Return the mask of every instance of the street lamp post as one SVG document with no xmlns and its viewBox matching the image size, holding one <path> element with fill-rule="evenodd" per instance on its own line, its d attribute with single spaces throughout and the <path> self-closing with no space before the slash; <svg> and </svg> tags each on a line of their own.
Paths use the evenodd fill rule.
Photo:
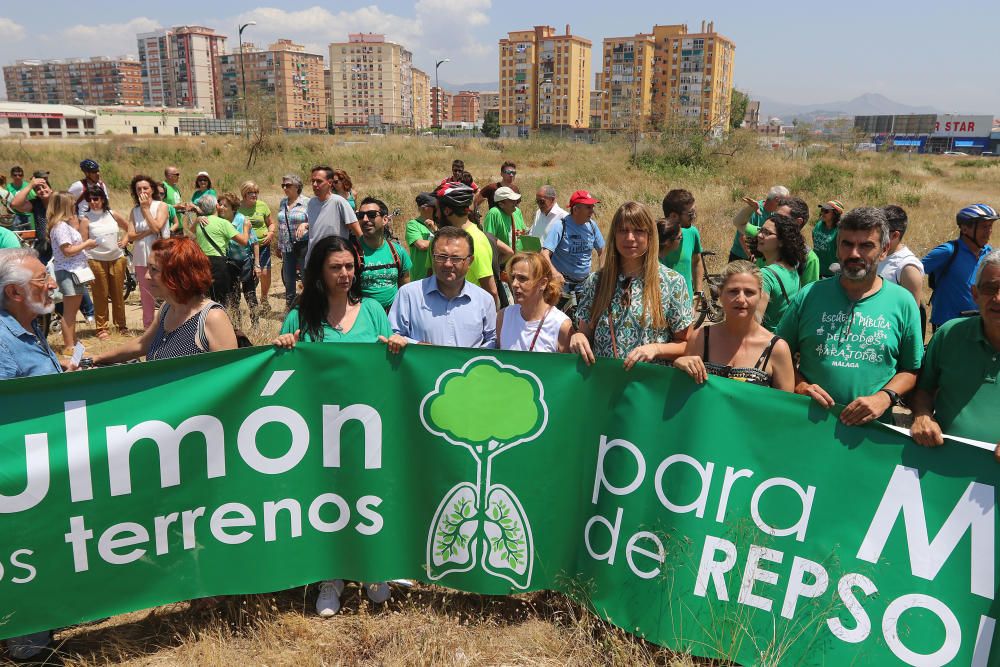
<svg viewBox="0 0 1000 667">
<path fill-rule="evenodd" d="M 440 131 L 441 124 L 441 89 L 439 84 L 438 69 L 444 63 L 450 62 L 450 59 L 444 57 L 444 59 L 437 61 L 435 67 L 435 87 L 437 91 L 436 96 L 436 109 L 437 111 L 436 116 L 437 126 Z"/>
<path fill-rule="evenodd" d="M 242 86 L 243 107 L 244 121 L 244 132 L 248 134 L 248 115 L 245 70 L 245 56 L 243 49 L 242 35 L 244 30 L 248 27 L 257 25 L 256 21 L 250 21 L 238 27 L 238 35 L 240 63 Z"/>
</svg>

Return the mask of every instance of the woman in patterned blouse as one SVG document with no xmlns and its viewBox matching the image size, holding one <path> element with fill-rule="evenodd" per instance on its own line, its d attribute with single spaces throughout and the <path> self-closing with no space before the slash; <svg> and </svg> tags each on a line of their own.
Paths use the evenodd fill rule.
<svg viewBox="0 0 1000 667">
<path fill-rule="evenodd" d="M 603 268 L 590 276 L 584 284 L 576 314 L 578 331 L 570 340 L 570 350 L 579 354 L 588 365 L 594 362 L 596 356 L 623 359 L 626 371 L 639 361 L 664 363 L 683 354 L 688 330 L 692 320 L 691 301 L 684 278 L 676 272 L 661 265 L 657 258 L 658 236 L 653 217 L 645 206 L 632 200 L 623 204 L 614 215 L 610 232 L 614 242 Z"/>
</svg>

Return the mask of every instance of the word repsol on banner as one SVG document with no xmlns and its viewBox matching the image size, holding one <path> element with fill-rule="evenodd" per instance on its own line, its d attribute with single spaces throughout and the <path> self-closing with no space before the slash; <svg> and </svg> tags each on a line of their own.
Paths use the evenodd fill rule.
<svg viewBox="0 0 1000 667">
<path fill-rule="evenodd" d="M 601 436 L 591 502 L 598 506 L 604 494 L 621 497 L 650 490 L 665 509 L 676 514 L 694 513 L 701 520 L 714 508 L 714 522 L 723 524 L 731 496 L 750 493 L 750 517 L 759 530 L 770 537 L 792 537 L 801 544 L 806 540 L 812 507 L 817 489 L 780 476 L 753 482 L 755 471 L 727 466 L 720 474 L 719 465 L 680 453 L 666 456 L 649 476 L 650 467 L 639 447 L 626 440 Z M 877 563 L 896 523 L 902 516 L 913 575 L 932 582 L 965 533 L 971 531 L 971 593 L 992 601 L 995 589 L 995 487 L 973 482 L 957 503 L 939 533 L 929 540 L 918 470 L 897 465 L 855 556 L 859 561 Z M 708 534 L 704 540 L 693 594 L 700 597 L 712 596 L 727 603 L 734 594 L 736 603 L 769 612 L 778 604 L 781 617 L 792 620 L 800 600 L 820 598 L 833 583 L 825 566 L 795 555 L 787 582 L 780 582 L 778 573 L 768 569 L 767 563 L 782 564 L 785 554 L 779 550 L 751 544 L 743 555 L 732 541 Z M 918 593 L 899 596 L 888 604 L 881 620 L 882 638 L 896 657 L 910 665 L 948 664 L 960 650 L 962 632 L 955 614 L 941 601 L 929 595 Z M 590 558 L 612 565 L 622 554 L 632 574 L 645 581 L 660 576 L 667 555 L 664 543 L 658 534 L 642 529 L 625 539 L 621 534 L 624 509 L 619 507 L 612 518 L 597 513 L 586 523 L 584 539 Z M 858 644 L 868 639 L 874 623 L 858 598 L 877 594 L 877 584 L 863 574 L 853 572 L 842 575 L 835 584 L 837 596 L 854 620 L 854 627 L 847 627 L 838 617 L 825 620 L 833 635 L 845 643 Z M 905 611 L 919 607 L 936 615 L 946 629 L 943 645 L 931 655 L 917 653 L 907 647 L 896 626 Z M 790 490 L 802 504 L 796 521 L 788 527 L 773 527 L 761 513 L 761 500 L 772 488 Z M 629 455 L 637 472 L 628 483 L 620 486 L 609 480 L 604 460 L 615 449 Z M 673 499 L 663 477 L 673 467 L 680 469 L 671 474 L 692 475 L 699 494 L 690 502 Z M 996 620 L 982 614 L 976 637 L 974 665 L 987 665 Z M 739 591 L 729 591 L 725 577 L 742 559 L 744 567 Z M 756 583 L 785 588 L 781 599 L 773 600 L 753 591 Z M 709 493 L 717 477 L 721 475 L 721 491 L 714 497 Z M 593 543 L 611 538 L 609 548 L 597 552 Z"/>
<path fill-rule="evenodd" d="M 116 523 L 95 536 L 82 515 L 70 517 L 65 542 L 71 547 L 75 573 L 88 571 L 92 555 L 111 565 L 125 565 L 147 557 L 150 551 L 161 557 L 179 545 L 170 545 L 169 534 L 175 523 L 181 527 L 181 549 L 192 550 L 203 541 L 205 531 L 220 544 L 238 545 L 253 538 L 252 528 L 262 525 L 264 542 L 279 540 L 277 525 L 280 512 L 287 514 L 290 537 L 302 536 L 303 514 L 312 530 L 331 534 L 351 527 L 362 535 L 375 535 L 383 529 L 383 519 L 377 509 L 383 498 L 368 494 L 350 501 L 335 493 L 322 493 L 305 507 L 295 498 L 264 502 L 259 515 L 245 503 L 223 503 L 211 511 L 205 506 L 180 509 L 150 518 L 146 525 L 135 522 Z M 174 428 L 160 420 L 143 421 L 130 428 L 120 424 L 105 428 L 110 497 L 132 494 L 131 451 L 138 441 L 155 441 L 159 456 L 160 488 L 180 486 L 180 444 L 188 435 L 199 434 L 204 438 L 208 479 L 225 477 L 227 470 L 223 422 L 211 415 L 194 415 Z M 294 468 L 305 456 L 310 440 L 309 426 L 301 415 L 289 407 L 273 405 L 256 409 L 239 425 L 236 447 L 243 462 L 256 472 L 277 476 Z M 322 431 L 323 467 L 341 468 L 341 433 L 345 423 L 354 419 L 364 426 L 364 469 L 382 468 L 382 423 L 379 413 L 368 405 L 356 404 L 342 408 L 337 405 L 322 405 Z M 69 401 L 64 404 L 70 499 L 74 504 L 95 499 L 86 401 Z M 48 433 L 25 434 L 27 483 L 23 492 L 12 496 L 0 495 L 0 515 L 28 511 L 43 501 L 50 489 Z M 257 434 L 264 425 L 283 424 L 291 435 L 288 451 L 277 457 L 265 457 L 257 447 Z M 9 580 L 19 585 L 31 582 L 37 573 L 30 563 L 31 550 L 21 549 L 12 552 L 7 562 L 19 575 Z M 4 579 L 2 554 L 0 552 L 0 581 Z"/>
</svg>

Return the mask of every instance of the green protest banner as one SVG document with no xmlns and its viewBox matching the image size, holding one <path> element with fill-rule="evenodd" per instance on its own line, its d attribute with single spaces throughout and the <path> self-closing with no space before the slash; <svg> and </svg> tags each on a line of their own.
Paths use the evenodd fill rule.
<svg viewBox="0 0 1000 667">
<path fill-rule="evenodd" d="M 996 635 L 996 467 L 989 453 L 959 444 L 928 451 L 883 427 L 848 428 L 805 398 L 713 377 L 700 388 L 674 369 L 643 365 L 625 374 L 619 362 L 604 360 L 587 369 L 573 356 L 412 347 L 396 358 L 380 346 L 303 344 L 290 353 L 261 348 L 0 383 L 0 638 L 186 599 L 274 591 L 330 578 L 378 581 L 406 577 L 488 595 L 548 589 L 565 591 L 614 624 L 674 650 L 749 664 L 892 665 L 997 664 Z"/>
</svg>

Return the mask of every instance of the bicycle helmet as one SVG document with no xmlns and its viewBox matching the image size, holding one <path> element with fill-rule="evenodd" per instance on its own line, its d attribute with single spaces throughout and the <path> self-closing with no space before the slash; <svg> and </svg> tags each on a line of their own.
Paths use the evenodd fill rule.
<svg viewBox="0 0 1000 667">
<path fill-rule="evenodd" d="M 101 170 L 97 162 L 91 159 L 84 159 L 80 164 L 80 169 L 84 172 L 96 172 Z"/>
<path fill-rule="evenodd" d="M 974 224 L 980 221 L 993 221 L 1000 218 L 995 210 L 987 204 L 974 204 L 963 208 L 956 214 L 956 222 L 960 225 Z"/>
<path fill-rule="evenodd" d="M 471 187 L 458 183 L 446 183 L 437 190 L 436 196 L 439 203 L 443 207 L 447 207 L 455 211 L 467 211 L 471 205 L 473 200 L 474 192 Z"/>
</svg>

